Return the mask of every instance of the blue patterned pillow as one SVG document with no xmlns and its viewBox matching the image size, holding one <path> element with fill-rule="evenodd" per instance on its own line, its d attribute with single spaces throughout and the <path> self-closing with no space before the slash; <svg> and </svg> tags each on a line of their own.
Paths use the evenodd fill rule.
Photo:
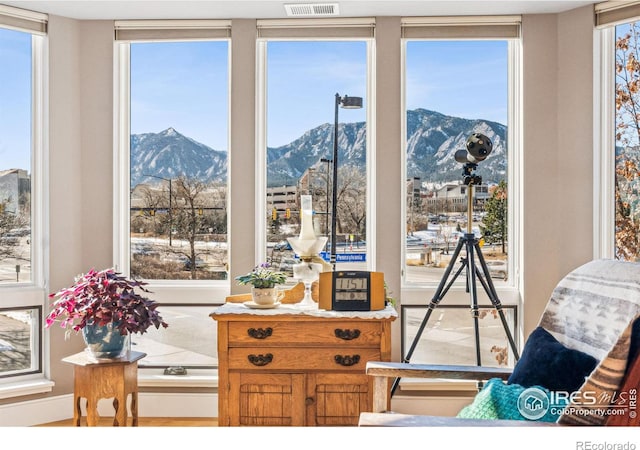
<svg viewBox="0 0 640 450">
<path fill-rule="evenodd" d="M 542 386 L 552 391 L 563 391 L 571 393 L 578 390 L 584 382 L 586 377 L 594 370 L 598 361 L 592 356 L 580 351 L 568 348 L 558 341 L 546 330 L 538 326 L 530 335 L 524 347 L 520 358 L 508 380 L 508 384 L 517 384 L 525 387 L 536 386 Z"/>
<path fill-rule="evenodd" d="M 530 420 L 522 415 L 518 407 L 520 394 L 528 388 L 515 384 L 506 384 L 500 378 L 495 378 L 488 381 L 483 388 L 476 396 L 471 404 L 465 407 L 458 413 L 457 418 L 497 420 L 495 419 L 516 420 Z M 545 414 L 536 420 L 546 422 L 557 422 L 564 404 L 557 408 L 548 408 Z M 535 386 L 548 395 L 549 391 L 541 386 Z"/>
</svg>

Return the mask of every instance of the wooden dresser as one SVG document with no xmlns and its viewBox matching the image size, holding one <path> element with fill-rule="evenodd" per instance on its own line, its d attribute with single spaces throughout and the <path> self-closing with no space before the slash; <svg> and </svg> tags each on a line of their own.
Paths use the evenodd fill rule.
<svg viewBox="0 0 640 450">
<path fill-rule="evenodd" d="M 391 323 L 398 315 L 391 306 L 382 311 L 360 312 L 343 312 L 316 310 L 303 310 L 293 305 L 282 304 L 278 309 L 252 310 L 241 304 L 228 303 L 211 312 L 211 317 L 218 322 L 219 396 L 219 426 L 331 426 L 358 425 L 360 412 L 372 410 L 372 378 L 365 374 L 366 361 L 389 361 L 391 354 Z"/>
</svg>

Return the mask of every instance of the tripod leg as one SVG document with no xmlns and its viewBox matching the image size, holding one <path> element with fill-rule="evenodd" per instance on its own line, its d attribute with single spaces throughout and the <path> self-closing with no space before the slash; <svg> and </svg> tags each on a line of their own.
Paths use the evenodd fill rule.
<svg viewBox="0 0 640 450">
<path fill-rule="evenodd" d="M 481 366 L 480 338 L 479 329 L 479 314 L 477 297 L 476 274 L 476 268 L 474 260 L 474 246 L 473 244 L 474 238 L 470 237 L 467 241 L 466 249 L 467 247 L 467 286 L 470 294 L 471 306 L 471 312 L 473 320 L 475 337 L 476 359 L 477 365 Z"/>
<path fill-rule="evenodd" d="M 447 285 L 447 281 L 454 267 L 459 254 L 464 244 L 463 239 L 460 239 L 436 291 L 429 305 L 426 313 L 420 325 L 411 345 L 409 350 L 401 362 L 409 363 L 412 356 L 424 330 L 432 312 L 437 306 L 455 280 L 459 275 L 464 267 L 464 263 L 454 275 L 450 282 Z M 393 382 L 391 390 L 391 395 L 392 397 L 399 384 L 401 378 L 397 377 Z"/>
<path fill-rule="evenodd" d="M 499 299 L 494 285 L 490 276 L 490 272 L 482 254 L 480 247 L 477 241 L 474 244 L 476 249 L 484 277 L 480 274 L 478 268 L 476 267 L 477 276 L 480 280 L 492 304 L 498 313 L 500 318 L 512 351 L 516 361 L 519 359 L 519 354 L 505 317 L 502 305 Z"/>
</svg>

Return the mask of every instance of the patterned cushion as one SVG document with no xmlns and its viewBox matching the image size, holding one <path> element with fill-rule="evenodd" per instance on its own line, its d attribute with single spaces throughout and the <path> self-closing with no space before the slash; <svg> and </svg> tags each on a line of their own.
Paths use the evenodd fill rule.
<svg viewBox="0 0 640 450">
<path fill-rule="evenodd" d="M 556 340 L 552 335 L 541 327 L 537 327 L 530 335 L 525 345 L 520 358 L 508 380 L 508 384 L 517 384 L 525 387 L 542 386 L 552 391 L 558 391 L 573 392 L 578 390 L 585 381 L 586 377 L 594 370 L 598 361 L 592 356 L 580 351 L 569 349 Z"/>
<path fill-rule="evenodd" d="M 527 388 L 516 384 L 505 384 L 500 378 L 495 378 L 488 381 L 483 388 L 476 396 L 471 404 L 465 407 L 458 413 L 457 417 L 461 418 L 494 420 L 498 419 L 515 420 L 529 420 L 520 413 L 518 406 L 519 395 Z M 552 422 L 557 422 L 561 408 L 549 408 L 544 416 L 537 421 Z M 549 394 L 548 390 L 539 386 L 534 386 Z"/>
<path fill-rule="evenodd" d="M 592 355 L 600 362 L 579 390 L 582 392 L 589 392 L 599 398 L 615 398 L 625 373 L 630 347 L 632 322 L 640 316 L 640 263 L 601 259 L 591 261 L 577 268 L 561 280 L 553 292 L 539 324 L 566 346 Z M 560 423 L 596 426 L 603 424 L 608 416 L 596 413 L 604 407 L 600 404 L 592 405 L 581 403 L 575 399 L 567 413 L 559 419 Z M 577 400 L 583 396 L 576 395 Z"/>
</svg>

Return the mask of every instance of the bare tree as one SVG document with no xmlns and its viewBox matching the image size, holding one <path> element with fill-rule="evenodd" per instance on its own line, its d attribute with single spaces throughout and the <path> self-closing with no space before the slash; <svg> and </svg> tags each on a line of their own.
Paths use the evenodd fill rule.
<svg viewBox="0 0 640 450">
<path fill-rule="evenodd" d="M 175 234 L 178 238 L 187 240 L 189 244 L 189 252 L 184 255 L 188 258 L 187 266 L 190 270 L 192 279 L 197 279 L 197 265 L 198 261 L 195 243 L 198 232 L 202 229 L 204 222 L 204 208 L 206 207 L 205 200 L 203 193 L 206 191 L 207 185 L 200 180 L 181 177 L 174 182 L 176 186 L 175 190 L 176 202 L 174 202 L 174 207 L 172 221 L 175 228 Z"/>
<path fill-rule="evenodd" d="M 347 165 L 340 168 L 338 177 L 337 206 L 338 214 L 336 220 L 336 224 L 337 232 L 341 234 L 355 234 L 365 238 L 366 234 L 365 228 L 366 224 L 366 180 L 365 175 L 362 170 L 356 167 Z"/>
<path fill-rule="evenodd" d="M 639 165 L 640 127 L 640 68 L 639 47 L 640 41 L 639 24 L 635 22 L 630 24 L 628 32 L 616 39 L 616 57 L 615 70 L 616 76 L 615 95 L 616 119 L 615 218 L 616 257 L 628 260 L 634 260 L 638 258 L 639 241 L 640 209 L 639 198 L 640 176 L 638 172 Z"/>
<path fill-rule="evenodd" d="M 24 227 L 28 225 L 28 220 L 24 218 L 29 216 L 19 212 L 9 211 L 8 206 L 11 202 L 11 198 L 7 198 L 4 202 L 0 203 L 0 260 L 9 259 L 16 259 L 21 257 L 20 249 L 17 237 L 10 235 L 10 232 Z"/>
</svg>

